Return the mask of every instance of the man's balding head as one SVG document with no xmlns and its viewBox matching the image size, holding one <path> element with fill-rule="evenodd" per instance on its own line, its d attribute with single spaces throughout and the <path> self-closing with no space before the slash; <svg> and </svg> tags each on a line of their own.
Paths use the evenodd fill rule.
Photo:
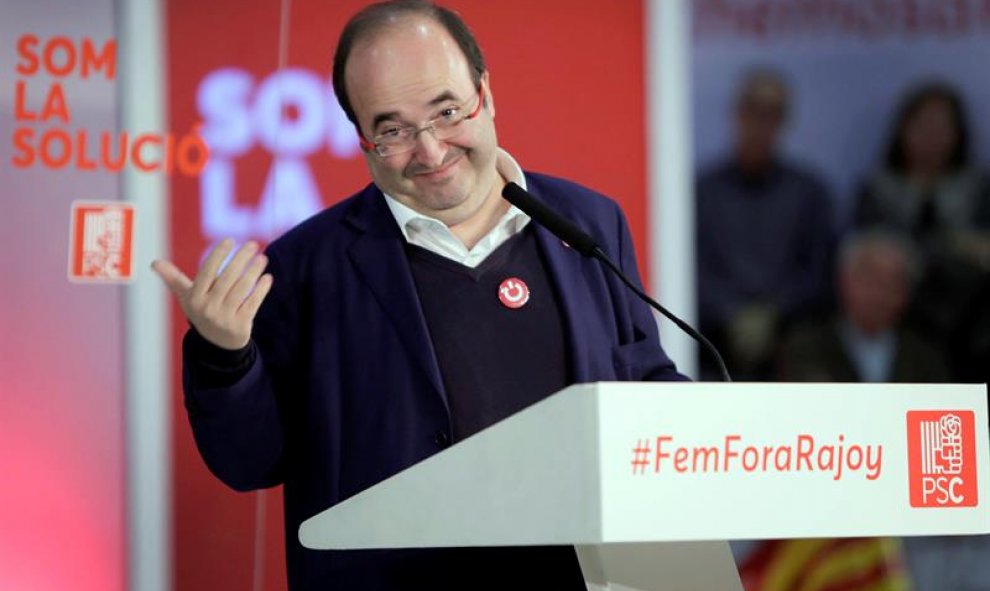
<svg viewBox="0 0 990 591">
<path fill-rule="evenodd" d="M 339 103 L 350 121 L 357 125 L 357 118 L 348 92 L 346 74 L 348 61 L 355 46 L 385 32 L 401 21 L 416 17 L 428 19 L 442 26 L 458 46 L 468 64 L 474 86 L 478 87 L 487 68 L 479 45 L 464 21 L 453 11 L 424 0 L 389 0 L 367 6 L 350 19 L 341 33 L 334 56 L 333 71 L 333 87 Z"/>
</svg>

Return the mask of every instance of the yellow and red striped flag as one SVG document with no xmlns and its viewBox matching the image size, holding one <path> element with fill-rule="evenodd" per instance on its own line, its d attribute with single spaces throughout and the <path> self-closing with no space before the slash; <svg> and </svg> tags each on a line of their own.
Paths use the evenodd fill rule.
<svg viewBox="0 0 990 591">
<path fill-rule="evenodd" d="M 772 540 L 762 542 L 739 564 L 740 576 L 746 591 L 910 591 L 913 587 L 904 562 L 900 540 L 893 538 L 841 538 L 833 539 Z"/>
</svg>

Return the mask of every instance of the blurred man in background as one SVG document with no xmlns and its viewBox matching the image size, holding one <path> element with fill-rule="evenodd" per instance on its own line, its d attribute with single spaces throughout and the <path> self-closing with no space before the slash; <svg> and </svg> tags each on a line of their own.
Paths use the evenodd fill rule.
<svg viewBox="0 0 990 591">
<path fill-rule="evenodd" d="M 785 339 L 780 349 L 778 376 L 783 381 L 935 383 L 951 381 L 947 363 L 940 349 L 912 330 L 905 320 L 911 304 L 913 287 L 921 270 L 920 257 L 907 237 L 880 230 L 871 230 L 848 238 L 842 245 L 838 283 L 840 310 L 833 319 L 797 324 Z M 891 571 L 890 585 L 898 584 L 901 561 L 916 591 L 974 591 L 990 588 L 990 564 L 987 560 L 990 537 L 986 536 L 905 537 L 897 548 L 891 539 L 859 542 L 873 551 L 885 549 L 877 562 Z M 973 325 L 985 331 L 987 324 L 985 315 Z M 833 572 L 843 572 L 851 578 L 856 573 L 837 569 Z M 794 541 L 779 541 L 778 545 L 790 544 Z M 909 587 L 893 586 L 896 590 Z"/>
<path fill-rule="evenodd" d="M 850 237 L 842 245 L 838 274 L 839 312 L 834 318 L 797 323 L 785 339 L 781 349 L 777 375 L 783 381 L 854 382 L 945 382 L 949 375 L 939 351 L 903 327 L 902 322 L 911 297 L 913 279 L 917 266 L 908 244 L 891 235 L 875 232 Z"/>
<path fill-rule="evenodd" d="M 910 300 L 917 263 L 909 243 L 896 234 L 873 231 L 848 237 L 841 245 L 837 274 L 838 310 L 833 317 L 798 320 L 786 334 L 779 349 L 776 377 L 783 381 L 848 382 L 937 382 L 946 380 L 947 371 L 937 350 L 903 328 L 903 319 Z M 931 548 L 919 538 L 905 541 L 894 538 L 825 538 L 805 540 L 767 540 L 743 546 L 739 564 L 741 576 L 747 591 L 797 591 L 807 588 L 807 582 L 814 579 L 823 588 L 856 591 L 910 591 L 913 572 L 910 550 L 916 547 L 926 552 Z"/>
<path fill-rule="evenodd" d="M 722 162 L 701 174 L 697 183 L 697 250 L 699 309 L 702 330 L 724 351 L 730 370 L 737 379 L 762 379 L 768 377 L 777 328 L 783 319 L 819 304 L 826 292 L 831 247 L 833 243 L 832 206 L 828 191 L 818 176 L 793 163 L 780 153 L 779 140 L 791 110 L 791 97 L 784 79 L 774 72 L 759 69 L 745 77 L 736 99 L 736 138 L 733 152 Z M 705 367 L 706 360 L 702 358 L 703 375 L 711 375 Z"/>
</svg>

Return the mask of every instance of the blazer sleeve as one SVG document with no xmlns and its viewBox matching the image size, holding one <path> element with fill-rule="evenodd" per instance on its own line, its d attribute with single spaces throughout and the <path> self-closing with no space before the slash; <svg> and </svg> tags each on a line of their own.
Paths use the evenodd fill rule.
<svg viewBox="0 0 990 591">
<path fill-rule="evenodd" d="M 205 462 L 213 474 L 234 490 L 245 491 L 274 486 L 282 482 L 282 466 L 285 441 L 278 391 L 286 386 L 286 377 L 292 374 L 290 365 L 297 329 L 296 317 L 298 307 L 293 300 L 293 285 L 280 265 L 276 254 L 269 249 L 269 271 L 274 277 L 273 285 L 255 320 L 250 347 L 249 365 L 229 384 L 206 379 L 203 373 L 196 370 L 203 360 L 193 358 L 203 350 L 194 344 L 194 335 L 187 335 L 183 343 L 183 381 L 185 405 L 197 446 Z"/>
</svg>

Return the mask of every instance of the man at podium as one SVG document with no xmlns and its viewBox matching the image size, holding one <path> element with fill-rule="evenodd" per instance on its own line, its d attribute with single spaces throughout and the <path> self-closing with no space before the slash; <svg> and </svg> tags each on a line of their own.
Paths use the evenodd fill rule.
<svg viewBox="0 0 990 591">
<path fill-rule="evenodd" d="M 165 260 L 153 266 L 178 299 L 192 326 L 183 341 L 185 402 L 199 449 L 214 475 L 241 492 L 284 484 L 288 576 L 290 589 L 475 589 L 518 584 L 522 576 L 546 589 L 585 589 L 580 568 L 572 547 L 321 552 L 303 548 L 296 537 L 300 522 L 575 382 L 684 379 L 663 351 L 651 310 L 594 261 L 583 257 L 500 197 L 506 182 L 516 182 L 586 231 L 638 282 L 633 246 L 623 215 L 614 202 L 572 182 L 527 172 L 496 142 L 494 95 L 482 53 L 470 31 L 455 13 L 424 1 L 392 1 L 368 6 L 353 17 L 342 32 L 334 59 L 333 82 L 340 104 L 357 129 L 373 183 L 354 196 L 300 224 L 259 254 L 253 242 L 240 247 L 220 271 L 234 245 L 227 240 L 210 253 L 193 279 Z"/>
</svg>

